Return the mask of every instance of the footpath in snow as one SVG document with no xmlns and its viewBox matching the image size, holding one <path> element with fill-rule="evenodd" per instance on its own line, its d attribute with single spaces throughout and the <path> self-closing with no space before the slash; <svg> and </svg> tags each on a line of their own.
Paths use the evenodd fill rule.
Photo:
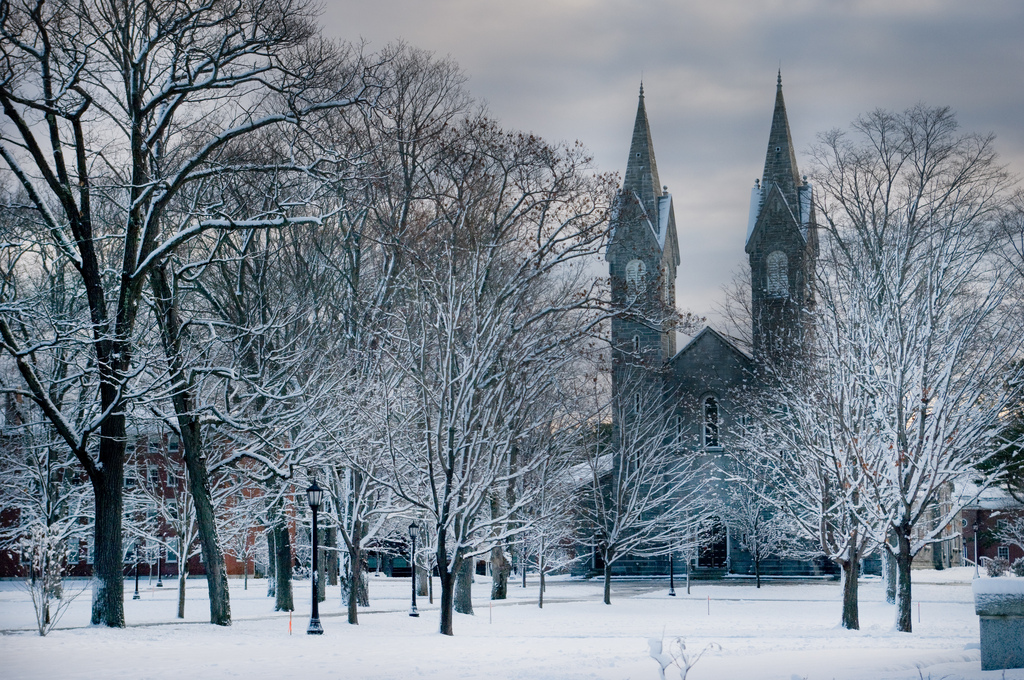
<svg viewBox="0 0 1024 680">
<path fill-rule="evenodd" d="M 894 607 L 885 603 L 881 582 L 869 579 L 861 582 L 861 631 L 845 631 L 838 626 L 841 593 L 838 582 L 770 582 L 757 591 L 751 582 L 694 583 L 688 596 L 683 583 L 677 580 L 676 597 L 669 597 L 667 579 L 613 582 L 613 605 L 601 604 L 601 582 L 550 579 L 543 610 L 536 607 L 537 582 L 531 578 L 527 589 L 510 586 L 510 600 L 490 606 L 488 581 L 482 578 L 474 587 L 475 616 L 455 615 L 455 638 L 438 635 L 438 608 L 419 597 L 420 618 L 408 617 L 409 579 L 370 578 L 371 608 L 360 610 L 360 626 L 347 625 L 336 587 L 321 606 L 324 636 L 305 636 L 309 607 L 309 582 L 295 582 L 296 611 L 289 627 L 289 614 L 273 612 L 264 581 L 251 579 L 247 592 L 238 579 L 231 582 L 234 623 L 229 629 L 209 625 L 205 580 L 189 579 L 185 624 L 176 620 L 176 582 L 171 580 L 161 590 L 143 580 L 138 601 L 130 599 L 134 584 L 126 582 L 126 630 L 88 627 L 89 592 L 75 601 L 56 630 L 43 639 L 32 631 L 32 611 L 28 596 L 15 582 L 0 582 L 0 676 L 9 679 L 119 679 L 244 678 L 248 680 L 299 678 L 406 679 L 657 680 L 659 666 L 649 655 L 648 639 L 663 638 L 667 650 L 674 638 L 683 637 L 690 653 L 715 644 L 689 673 L 686 680 L 832 680 L 991 679 L 1024 680 L 1024 670 L 982 672 L 969 569 L 915 572 L 914 634 L 893 631 Z M 666 677 L 679 678 L 679 672 L 670 668 Z"/>
</svg>

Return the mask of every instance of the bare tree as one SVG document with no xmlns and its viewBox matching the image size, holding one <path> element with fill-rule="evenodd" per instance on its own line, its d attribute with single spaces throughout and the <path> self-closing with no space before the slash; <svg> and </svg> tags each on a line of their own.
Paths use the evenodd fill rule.
<svg viewBox="0 0 1024 680">
<path fill-rule="evenodd" d="M 37 249 L 67 264 L 83 289 L 89 314 L 67 326 L 57 345 L 23 333 L 24 298 L 11 299 L 0 315 L 2 349 L 17 361 L 24 395 L 36 402 L 83 467 L 94 487 L 97 547 L 92 622 L 123 627 L 121 556 L 122 481 L 125 455 L 126 405 L 132 401 L 140 301 L 147 278 L 176 249 L 207 230 L 280 225 L 297 216 L 287 197 L 269 209 L 223 214 L 221 196 L 204 194 L 199 188 L 210 178 L 244 169 L 286 170 L 264 164 L 258 154 L 246 153 L 244 140 L 260 131 L 286 131 L 320 110 L 352 104 L 361 95 L 346 75 L 331 67 L 334 51 L 317 38 L 310 6 L 302 0 L 203 2 L 89 0 L 76 3 L 23 0 L 4 4 L 0 13 L 0 98 L 6 123 L 0 131 L 0 156 L 17 182 L 38 227 Z M 54 400 L 39 353 L 50 347 L 89 352 L 86 373 L 97 388 L 89 419 L 76 423 Z M 186 458 L 204 527 L 203 542 L 211 571 L 211 622 L 229 624 L 230 608 L 210 509 L 203 493 L 202 453 L 186 441 Z M 193 220 L 164 222 L 184 194 L 192 195 Z M 27 346 L 41 348 L 35 356 L 24 351 Z"/>
<path fill-rule="evenodd" d="M 950 110 L 919 105 L 902 113 L 875 111 L 856 120 L 849 132 L 833 131 L 822 136 L 815 149 L 818 214 L 824 221 L 826 263 L 818 283 L 823 324 L 819 324 L 812 392 L 829 395 L 818 404 L 832 404 L 830 413 L 808 410 L 805 428 L 834 429 L 834 444 L 848 476 L 854 467 L 858 482 L 842 488 L 846 496 L 854 488 L 859 496 L 850 498 L 857 522 L 876 544 L 895 552 L 898 574 L 896 629 L 911 632 L 911 560 L 925 546 L 938 540 L 968 499 L 956 496 L 953 486 L 993 453 L 992 433 L 999 429 L 1002 414 L 1016 399 L 1020 384 L 1020 368 L 1009 363 L 1018 355 L 1022 336 L 1016 316 L 1006 305 L 1011 278 L 994 254 L 998 241 L 991 238 L 992 228 L 1008 199 L 1012 181 L 996 159 L 991 137 L 960 133 Z M 980 475 L 982 488 L 995 481 L 991 473 Z M 826 370 L 839 378 L 827 383 Z"/>
<path fill-rule="evenodd" d="M 580 485 L 582 520 L 580 528 L 581 538 L 592 545 L 603 564 L 604 604 L 611 604 L 611 576 L 614 562 L 627 556 L 644 557 L 663 556 L 685 547 L 687 537 L 696 538 L 696 529 L 709 511 L 708 495 L 705 488 L 710 470 L 705 461 L 693 456 L 680 455 L 682 444 L 678 430 L 670 417 L 660 380 L 652 380 L 645 369 L 630 372 L 610 401 L 601 399 L 601 391 L 593 386 L 588 400 L 594 408 L 580 429 L 585 462 L 577 466 Z M 614 433 L 608 425 L 617 423 Z"/>
</svg>

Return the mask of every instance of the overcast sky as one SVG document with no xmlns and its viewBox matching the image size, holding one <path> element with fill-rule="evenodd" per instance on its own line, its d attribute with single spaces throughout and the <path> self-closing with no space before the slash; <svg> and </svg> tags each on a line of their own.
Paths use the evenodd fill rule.
<svg viewBox="0 0 1024 680">
<path fill-rule="evenodd" d="M 776 70 L 781 65 L 790 123 L 800 163 L 806 165 L 806 149 L 820 131 L 845 126 L 860 113 L 876 108 L 902 109 L 917 103 L 951 106 L 965 130 L 996 133 L 1000 156 L 1016 175 L 1024 174 L 1024 1 L 1015 0 L 500 0 L 324 0 L 324 28 L 328 35 L 349 40 L 365 39 L 373 51 L 397 39 L 457 60 L 469 78 L 468 87 L 505 126 L 534 132 L 552 141 L 581 140 L 593 153 L 598 170 L 624 172 L 636 106 L 637 89 L 642 75 L 661 182 L 673 193 L 681 248 L 676 300 L 682 308 L 707 315 L 722 297 L 721 288 L 742 261 L 750 190 L 763 168 L 775 92 Z"/>
</svg>

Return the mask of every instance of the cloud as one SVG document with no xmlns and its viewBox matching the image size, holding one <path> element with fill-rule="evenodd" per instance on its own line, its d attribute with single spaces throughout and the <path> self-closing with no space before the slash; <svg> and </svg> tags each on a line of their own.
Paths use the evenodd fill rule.
<svg viewBox="0 0 1024 680">
<path fill-rule="evenodd" d="M 373 49 L 398 38 L 458 61 L 470 77 L 469 87 L 506 126 L 528 130 L 553 140 L 581 140 L 592 152 L 601 171 L 624 170 L 640 78 L 644 79 L 660 175 L 676 197 L 682 249 L 677 294 L 681 306 L 708 314 L 733 268 L 742 262 L 750 185 L 761 172 L 774 98 L 776 70 L 781 63 L 790 120 L 801 164 L 817 132 L 846 125 L 860 113 L 877 108 L 901 109 L 922 102 L 953 107 L 964 130 L 995 132 L 1002 157 L 1018 174 L 1024 174 L 1024 48 L 1024 3 L 1014 0 L 967 3 L 960 0 L 749 0 L 617 2 L 613 0 L 524 0 L 514 3 L 483 0 L 327 0 L 323 22 L 329 34 L 346 39 L 368 38 Z"/>
</svg>

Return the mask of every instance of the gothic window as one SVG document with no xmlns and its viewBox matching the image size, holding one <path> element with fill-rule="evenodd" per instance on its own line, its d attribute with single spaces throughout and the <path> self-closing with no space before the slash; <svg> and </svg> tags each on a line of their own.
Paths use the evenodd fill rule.
<svg viewBox="0 0 1024 680">
<path fill-rule="evenodd" d="M 630 295 L 635 297 L 641 293 L 646 289 L 646 265 L 640 260 L 633 259 L 626 265 L 626 279 L 627 289 Z"/>
<path fill-rule="evenodd" d="M 780 251 L 774 251 L 766 257 L 767 285 L 767 294 L 775 296 L 787 296 L 789 291 L 788 274 L 788 261 L 786 255 Z"/>
<path fill-rule="evenodd" d="M 677 440 L 681 440 L 683 433 L 683 419 L 681 415 L 675 415 L 675 431 Z"/>
<path fill-rule="evenodd" d="M 720 446 L 719 439 L 719 406 L 715 397 L 709 396 L 704 401 L 704 441 L 705 447 L 716 447 Z"/>
<path fill-rule="evenodd" d="M 633 395 L 633 411 L 635 416 L 639 416 L 641 411 L 641 396 L 638 392 Z"/>
<path fill-rule="evenodd" d="M 640 345 L 639 336 L 633 336 L 632 343 L 632 350 L 635 355 L 639 355 L 640 349 Z"/>
</svg>

